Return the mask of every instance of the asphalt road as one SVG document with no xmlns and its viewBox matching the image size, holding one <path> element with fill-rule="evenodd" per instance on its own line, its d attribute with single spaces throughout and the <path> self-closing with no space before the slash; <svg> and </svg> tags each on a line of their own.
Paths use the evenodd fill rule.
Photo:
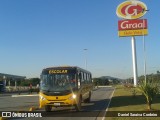
<svg viewBox="0 0 160 120">
<path fill-rule="evenodd" d="M 41 113 L 42 113 L 42 118 L 40 119 L 49 120 L 47 119 L 56 120 L 69 120 L 73 119 L 80 120 L 84 119 L 89 120 L 93 120 L 100 119 L 102 120 L 107 108 L 111 97 L 114 90 L 114 88 L 110 87 L 99 87 L 93 91 L 91 98 L 91 102 L 89 103 L 82 103 L 82 110 L 81 112 L 77 112 L 74 110 L 75 109 L 70 107 L 66 108 L 55 108 L 51 111 L 53 112 L 47 112 L 49 113 L 44 112 L 44 109 L 38 110 L 37 110 L 34 112 Z M 27 111 L 33 106 L 38 107 L 38 95 L 37 97 L 36 94 L 32 96 L 14 95 L 0 95 L 0 111 Z M 29 118 L 31 119 L 35 119 L 37 118 Z M 38 118 L 36 119 L 38 120 L 41 118 Z M 19 120 L 19 118 L 17 119 Z"/>
<path fill-rule="evenodd" d="M 38 94 L 33 94 L 36 96 L 25 96 L 25 97 L 20 95 L 20 97 L 18 94 L 14 93 L 15 94 L 8 94 L 0 95 L 0 111 L 27 111 L 29 110 L 31 106 L 38 106 Z M 11 96 L 15 96 L 16 95 L 19 97 L 13 97 Z M 29 95 L 26 93 L 24 94 L 22 95 Z"/>
</svg>

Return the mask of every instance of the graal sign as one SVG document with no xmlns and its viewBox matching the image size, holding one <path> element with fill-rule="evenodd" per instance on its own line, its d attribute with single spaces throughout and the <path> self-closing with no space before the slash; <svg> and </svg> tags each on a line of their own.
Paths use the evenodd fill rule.
<svg viewBox="0 0 160 120">
<path fill-rule="evenodd" d="M 147 20 L 145 19 L 146 20 L 138 19 L 145 15 L 147 10 L 147 6 L 142 2 L 141 2 L 138 0 L 128 0 L 124 2 L 119 5 L 118 6 L 116 12 L 117 16 L 121 18 L 123 18 L 123 20 L 118 21 L 118 36 L 122 37 L 127 36 L 140 36 L 147 35 L 148 33 L 147 24 Z"/>
<path fill-rule="evenodd" d="M 145 15 L 146 13 L 147 7 L 144 3 L 137 0 L 128 0 L 130 1 L 126 1 L 120 4 L 117 8 L 116 13 L 118 17 L 126 19 L 137 19 Z"/>
<path fill-rule="evenodd" d="M 118 30 L 128 30 L 141 29 L 147 29 L 147 19 L 139 19 L 135 20 L 119 20 L 118 23 Z"/>
<path fill-rule="evenodd" d="M 118 23 L 118 34 L 120 37 L 129 36 L 138 36 L 147 35 L 148 33 L 147 24 L 147 20 L 145 19 L 139 19 L 135 20 L 119 20 Z"/>
</svg>

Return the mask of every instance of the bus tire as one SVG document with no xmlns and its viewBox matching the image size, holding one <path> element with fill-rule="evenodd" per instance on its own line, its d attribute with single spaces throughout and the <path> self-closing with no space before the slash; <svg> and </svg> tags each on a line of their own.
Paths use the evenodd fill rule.
<svg viewBox="0 0 160 120">
<path fill-rule="evenodd" d="M 52 110 L 52 106 L 46 105 L 45 107 L 45 111 L 48 112 L 50 112 Z"/>
<path fill-rule="evenodd" d="M 82 98 L 80 97 L 77 104 L 75 106 L 76 111 L 81 111 L 81 106 Z"/>
<path fill-rule="evenodd" d="M 90 103 L 91 99 L 91 92 L 89 92 L 89 97 L 83 101 L 86 103 Z"/>
</svg>

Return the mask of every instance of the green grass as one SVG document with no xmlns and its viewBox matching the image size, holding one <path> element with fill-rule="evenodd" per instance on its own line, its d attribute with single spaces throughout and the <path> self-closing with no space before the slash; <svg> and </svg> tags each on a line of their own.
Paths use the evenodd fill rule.
<svg viewBox="0 0 160 120">
<path fill-rule="evenodd" d="M 108 110 L 109 112 L 114 111 L 131 111 L 129 112 L 134 111 L 147 111 L 145 112 L 149 111 L 147 109 L 146 100 L 144 96 L 139 91 L 138 92 L 136 88 L 127 88 L 123 86 L 116 86 L 116 88 L 113 96 Z M 106 117 L 107 120 L 149 120 L 153 119 L 153 117 Z M 160 95 L 158 95 L 153 99 L 152 110 L 158 112 L 156 111 L 160 112 Z M 154 117 L 155 120 L 156 120 L 160 119 L 159 117 Z"/>
</svg>

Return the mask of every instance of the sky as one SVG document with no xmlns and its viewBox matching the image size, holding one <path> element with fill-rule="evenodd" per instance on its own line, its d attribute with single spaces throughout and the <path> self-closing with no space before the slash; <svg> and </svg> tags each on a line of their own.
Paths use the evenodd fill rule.
<svg viewBox="0 0 160 120">
<path fill-rule="evenodd" d="M 123 78 L 133 77 L 132 60 L 131 37 L 118 37 L 118 20 L 122 20 L 116 14 L 116 9 L 119 4 L 126 0 L 114 0 L 110 1 L 106 0 L 0 0 L 0 69 L 0 73 L 4 73 L 9 74 L 25 76 L 28 78 L 40 76 L 42 69 L 47 67 L 67 65 L 72 66 L 78 66 L 85 69 L 85 60 L 87 60 L 87 70 L 92 72 L 93 77 L 108 76 Z M 146 52 L 146 64 L 147 74 L 154 73 L 158 70 L 160 70 L 160 57 L 159 53 L 160 47 L 160 42 L 159 38 L 160 32 L 160 21 L 159 23 L 160 15 L 159 9 L 160 1 L 158 0 L 140 0 L 146 4 L 149 10 L 144 16 L 148 21 L 148 34 L 145 38 Z M 139 76 L 144 74 L 144 62 L 143 41 L 143 37 L 141 36 L 135 37 L 136 43 L 138 74 Z"/>
</svg>

